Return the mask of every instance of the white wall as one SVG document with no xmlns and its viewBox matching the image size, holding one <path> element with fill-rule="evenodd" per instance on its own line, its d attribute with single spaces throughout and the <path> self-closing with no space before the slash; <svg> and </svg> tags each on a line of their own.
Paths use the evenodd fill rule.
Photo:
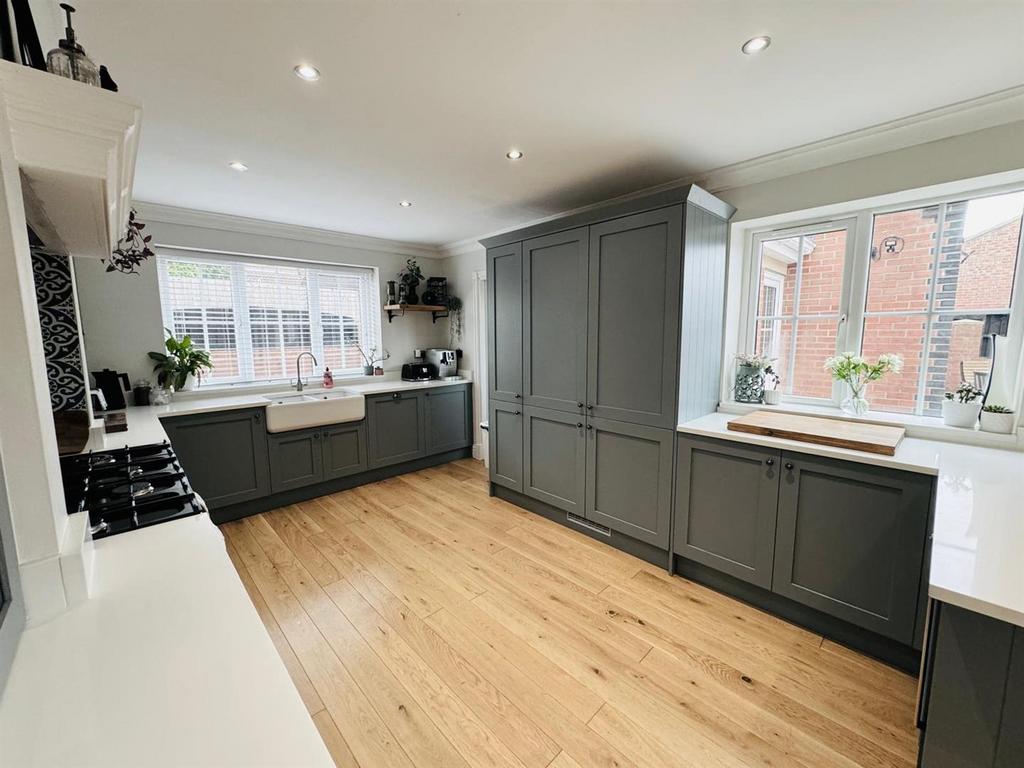
<svg viewBox="0 0 1024 768">
<path fill-rule="evenodd" d="M 394 279 L 409 257 L 417 258 L 426 276 L 444 276 L 450 267 L 444 260 L 390 243 L 234 217 L 168 210 L 139 205 L 140 218 L 147 223 L 146 233 L 154 235 L 152 243 L 235 253 L 374 267 L 379 268 L 382 306 L 386 280 Z M 109 368 L 128 372 L 131 380 L 154 377 L 147 352 L 162 349 L 164 336 L 155 263 L 152 259 L 141 267 L 139 276 L 105 272 L 101 262 L 76 257 L 75 266 L 86 351 L 91 371 Z M 387 371 L 399 368 L 403 362 L 411 362 L 413 349 L 448 345 L 448 326 L 445 320 L 432 324 L 430 314 L 409 314 L 389 322 L 384 314 L 381 319 L 383 345 L 393 356 L 383 365 Z M 190 223 L 161 222 L 160 218 L 172 218 Z"/>
<path fill-rule="evenodd" d="M 478 246 L 445 259 L 443 269 L 448 275 L 450 293 L 461 298 L 464 306 L 463 337 L 456 345 L 463 350 L 463 357 L 459 368 L 474 371 L 473 398 L 473 415 L 475 452 L 482 443 L 482 433 L 479 427 L 480 422 L 488 419 L 481 406 L 483 402 L 483 393 L 480 388 L 482 366 L 486 366 L 486 358 L 481 359 L 478 353 L 479 345 L 479 319 L 487 309 L 477 305 L 476 288 L 474 273 L 486 270 L 485 252 L 482 246 Z"/>
</svg>

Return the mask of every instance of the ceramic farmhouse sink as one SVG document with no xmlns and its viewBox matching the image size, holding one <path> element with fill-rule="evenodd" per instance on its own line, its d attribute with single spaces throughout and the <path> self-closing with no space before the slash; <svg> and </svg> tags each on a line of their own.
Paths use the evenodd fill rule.
<svg viewBox="0 0 1024 768">
<path fill-rule="evenodd" d="M 363 395 L 342 389 L 328 392 L 316 392 L 303 393 L 289 392 L 266 395 L 263 399 L 267 400 L 266 413 L 267 430 L 272 433 L 282 432 L 338 423 L 358 421 L 365 417 L 365 401 Z"/>
</svg>

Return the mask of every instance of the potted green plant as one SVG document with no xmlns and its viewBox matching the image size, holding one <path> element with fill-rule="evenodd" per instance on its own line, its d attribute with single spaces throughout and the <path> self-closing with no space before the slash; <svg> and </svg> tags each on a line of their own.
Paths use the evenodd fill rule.
<svg viewBox="0 0 1024 768">
<path fill-rule="evenodd" d="M 856 417 L 863 417 L 869 411 L 869 403 L 866 397 L 867 384 L 880 379 L 888 373 L 899 373 L 903 367 L 903 362 L 899 355 L 889 353 L 880 355 L 873 364 L 862 356 L 848 353 L 828 358 L 823 367 L 834 379 L 846 385 L 846 393 L 840 405 L 843 412 Z"/>
<path fill-rule="evenodd" d="M 770 364 L 764 370 L 763 376 L 764 388 L 763 397 L 765 405 L 778 405 L 781 401 L 781 378 Z"/>
<path fill-rule="evenodd" d="M 982 431 L 1003 434 L 1010 434 L 1013 430 L 1015 418 L 1015 414 L 1013 410 L 1004 406 L 993 404 L 985 404 L 982 408 L 980 415 L 980 426 Z"/>
<path fill-rule="evenodd" d="M 170 330 L 165 328 L 167 335 L 165 342 L 166 354 L 158 352 L 149 352 L 148 356 L 156 363 L 153 370 L 158 375 L 158 382 L 161 386 L 170 387 L 174 392 L 194 390 L 203 371 L 212 370 L 213 366 L 208 352 L 195 346 L 190 336 L 186 334 L 179 342 Z"/>
<path fill-rule="evenodd" d="M 406 267 L 398 273 L 399 280 L 405 288 L 405 303 L 414 305 L 419 303 L 419 298 L 416 292 L 417 287 L 424 278 L 422 270 L 415 259 L 408 259 L 406 263 Z"/>
<path fill-rule="evenodd" d="M 962 382 L 955 391 L 946 393 L 942 405 L 942 414 L 944 422 L 947 426 L 974 429 L 978 421 L 983 403 L 982 399 L 984 394 L 980 389 L 966 382 Z"/>
<path fill-rule="evenodd" d="M 736 369 L 734 385 L 734 398 L 738 402 L 762 404 L 764 395 L 764 371 L 770 367 L 775 360 L 762 355 L 752 354 L 737 354 L 736 359 Z"/>
<path fill-rule="evenodd" d="M 447 300 L 447 306 L 449 313 L 449 327 L 450 345 L 453 349 L 457 347 L 459 341 L 461 340 L 463 332 L 463 303 L 460 297 L 454 296 L 450 296 Z"/>
</svg>

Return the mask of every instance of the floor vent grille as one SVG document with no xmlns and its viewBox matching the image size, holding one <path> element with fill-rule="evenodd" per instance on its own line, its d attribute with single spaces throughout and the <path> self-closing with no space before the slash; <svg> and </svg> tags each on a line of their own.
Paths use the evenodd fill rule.
<svg viewBox="0 0 1024 768">
<path fill-rule="evenodd" d="M 567 513 L 567 520 L 571 523 L 595 532 L 605 536 L 611 536 L 611 530 L 609 527 L 595 523 L 572 513 Z"/>
</svg>

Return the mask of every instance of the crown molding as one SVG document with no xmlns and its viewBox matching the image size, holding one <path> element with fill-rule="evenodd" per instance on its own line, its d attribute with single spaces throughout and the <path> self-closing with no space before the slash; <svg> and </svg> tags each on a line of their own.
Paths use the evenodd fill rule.
<svg viewBox="0 0 1024 768">
<path fill-rule="evenodd" d="M 479 240 L 596 208 L 612 202 L 623 202 L 692 182 L 715 194 L 739 187 L 746 186 L 944 139 L 1018 121 L 1024 121 L 1024 84 L 972 99 L 769 154 L 640 190 L 608 200 L 525 222 L 496 231 L 442 245 L 438 250 L 445 258 L 470 253 L 479 248 Z"/>
<path fill-rule="evenodd" d="M 272 237 L 375 252 L 382 252 L 420 258 L 443 258 L 444 254 L 434 245 L 386 239 L 233 215 L 198 210 L 141 201 L 136 201 L 134 206 L 143 220 L 162 223 L 226 231 L 255 236 Z"/>
</svg>

